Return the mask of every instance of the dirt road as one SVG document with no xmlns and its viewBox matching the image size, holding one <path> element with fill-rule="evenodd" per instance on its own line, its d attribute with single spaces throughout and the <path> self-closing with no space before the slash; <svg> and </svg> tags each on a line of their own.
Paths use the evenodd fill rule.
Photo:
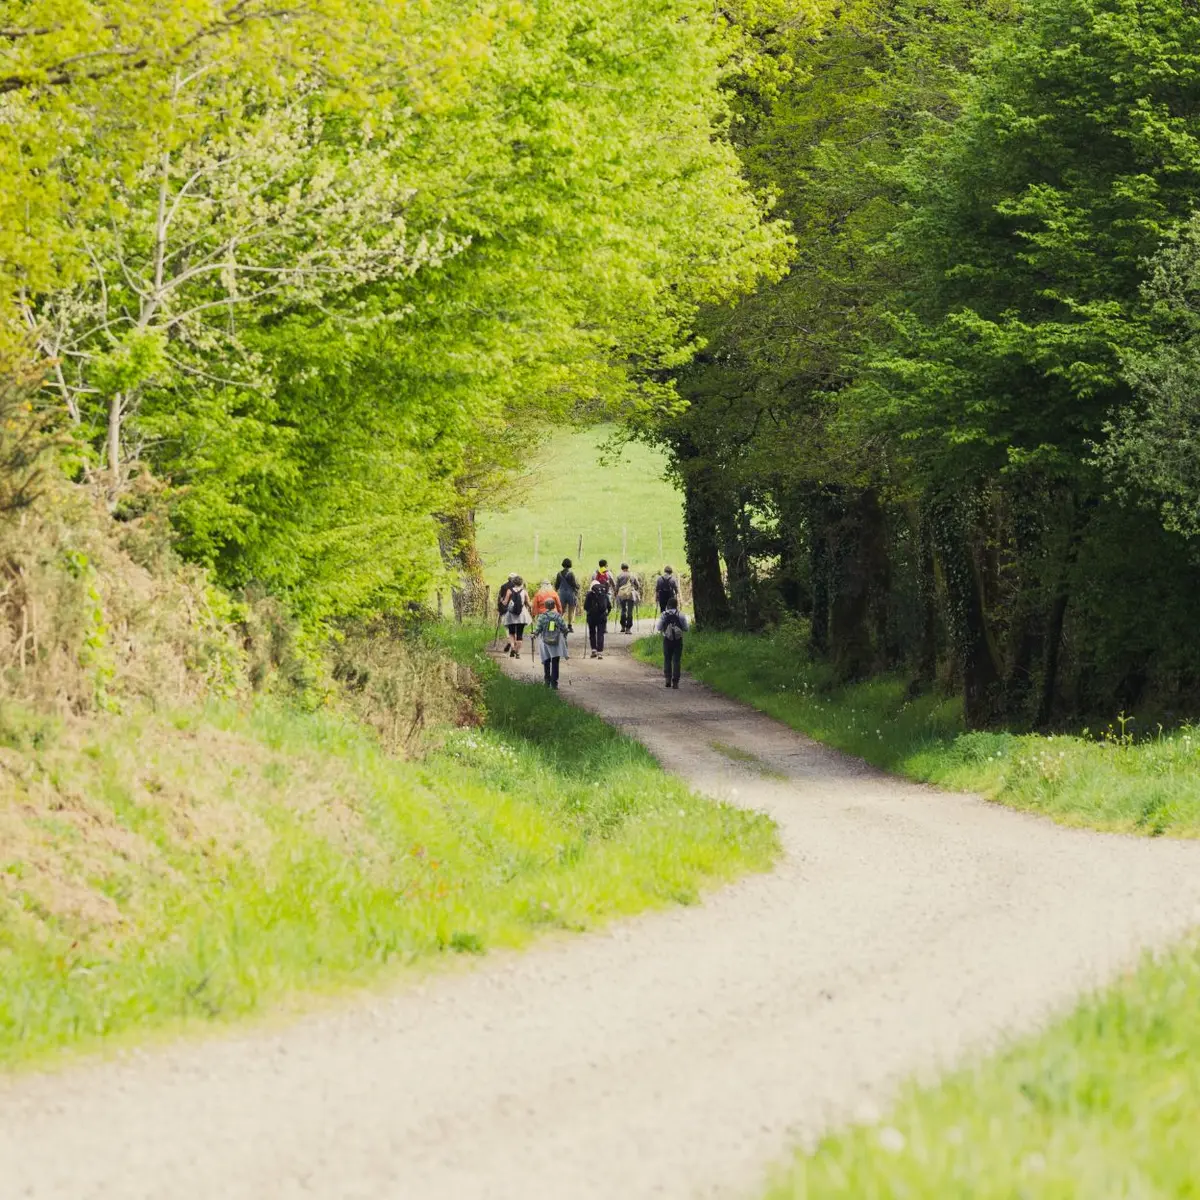
<svg viewBox="0 0 1200 1200">
<path fill-rule="evenodd" d="M 787 857 L 775 874 L 745 881 L 691 907 L 484 962 L 478 970 L 360 1000 L 276 1032 L 262 1028 L 0 1087 L 0 1197 L 261 1199 L 281 1197 L 466 1200 L 754 1196 L 769 1162 L 828 1123 L 874 1112 L 899 1078 L 943 1064 L 1007 1031 L 1029 1028 L 1075 995 L 1200 920 L 1200 846 L 1072 833 L 969 799 L 942 795 L 880 776 L 688 681 L 675 693 L 618 647 L 601 662 L 577 659 L 562 694 L 626 728 L 698 789 L 769 811 L 780 824 Z M 739 766 L 714 741 L 756 757 Z"/>
</svg>

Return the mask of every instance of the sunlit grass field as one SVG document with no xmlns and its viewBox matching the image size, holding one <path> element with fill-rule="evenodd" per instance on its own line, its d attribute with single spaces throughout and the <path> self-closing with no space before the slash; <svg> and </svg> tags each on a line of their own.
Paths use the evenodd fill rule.
<svg viewBox="0 0 1200 1200">
<path fill-rule="evenodd" d="M 669 562 L 678 571 L 685 569 L 681 496 L 672 483 L 664 479 L 665 456 L 641 444 L 626 445 L 611 462 L 601 448 L 613 432 L 610 426 L 555 435 L 531 464 L 515 505 L 503 511 L 485 511 L 479 514 L 478 545 L 492 589 L 511 571 L 518 571 L 528 582 L 554 577 L 564 556 L 591 572 L 601 556 L 617 567 L 623 555 L 635 570 L 651 574 Z"/>
</svg>

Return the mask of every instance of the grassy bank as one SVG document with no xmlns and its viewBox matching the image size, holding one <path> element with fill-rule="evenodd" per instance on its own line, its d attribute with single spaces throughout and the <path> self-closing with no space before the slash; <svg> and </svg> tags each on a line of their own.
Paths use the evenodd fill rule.
<svg viewBox="0 0 1200 1200">
<path fill-rule="evenodd" d="M 960 701 L 937 693 L 909 698 L 905 679 L 887 676 L 852 686 L 834 687 L 828 669 L 805 654 L 802 630 L 764 635 L 697 633 L 688 638 L 684 667 L 711 687 L 747 703 L 825 743 L 861 757 L 886 770 L 946 788 L 972 791 L 1012 807 L 1044 814 L 1064 824 L 1151 835 L 1200 836 L 1200 729 L 1189 727 L 1145 737 L 1135 722 L 1116 720 L 1105 729 L 1075 736 L 1045 736 L 964 731 Z M 659 661 L 658 639 L 648 639 L 634 647 L 643 661 Z"/>
<path fill-rule="evenodd" d="M 492 587 L 510 571 L 521 572 L 528 581 L 553 576 L 565 555 L 593 570 L 598 557 L 607 557 L 614 566 L 620 561 L 624 544 L 626 558 L 637 571 L 657 572 L 666 561 L 680 569 L 684 565 L 682 503 L 679 491 L 663 478 L 667 460 L 662 453 L 637 443 L 625 447 L 618 461 L 607 462 L 600 449 L 613 428 L 600 426 L 587 430 L 557 434 L 535 459 L 507 509 L 480 513 L 477 543 Z M 578 540 L 583 535 L 583 557 L 577 555 Z M 534 562 L 534 536 L 538 537 L 538 561 Z M 660 554 L 658 535 L 661 525 L 662 549 Z"/>
<path fill-rule="evenodd" d="M 450 731 L 439 749 L 418 762 L 390 758 L 364 728 L 335 713 L 304 714 L 272 701 L 57 721 L 11 705 L 3 714 L 0 876 L 0 1064 L 9 1065 L 148 1027 L 221 1020 L 262 1009 L 300 991 L 369 981 L 392 969 L 448 952 L 475 953 L 524 943 L 541 929 L 584 929 L 612 916 L 695 899 L 702 888 L 773 861 L 776 837 L 767 819 L 707 803 L 667 777 L 641 747 L 542 690 L 513 683 L 489 669 L 483 686 L 488 725 Z"/>
<path fill-rule="evenodd" d="M 1195 943 L 1141 969 L 1045 1032 L 933 1087 L 910 1089 L 883 1123 L 853 1129 L 825 1140 L 810 1154 L 801 1154 L 768 1191 L 770 1200 L 806 1200 L 836 1196 L 868 1200 L 905 1197 L 972 1197 L 978 1200 L 1008 1200 L 1012 1197 L 1169 1200 L 1200 1195 L 1200 1022 L 1200 948 Z"/>
</svg>

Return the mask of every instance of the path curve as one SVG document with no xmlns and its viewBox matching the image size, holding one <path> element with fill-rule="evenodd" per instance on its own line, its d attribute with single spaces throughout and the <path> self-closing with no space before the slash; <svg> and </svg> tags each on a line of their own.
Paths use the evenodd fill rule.
<svg viewBox="0 0 1200 1200">
<path fill-rule="evenodd" d="M 882 776 L 688 680 L 672 694 L 618 642 L 603 661 L 575 660 L 562 693 L 642 739 L 666 765 L 706 792 L 769 811 L 780 824 L 787 857 L 776 872 L 727 887 L 698 907 L 665 912 L 485 961 L 478 969 L 360 999 L 276 1031 L 253 1029 L 0 1086 L 0 1197 L 259 1199 L 280 1197 L 558 1200 L 755 1195 L 769 1163 L 831 1122 L 875 1113 L 899 1078 L 946 1064 L 1006 1031 L 1025 1029 L 1200 919 L 1200 845 L 1071 832 L 969 798 L 951 797 Z M 788 777 L 785 783 L 738 766 L 711 747 L 717 741 L 738 746 Z"/>
</svg>

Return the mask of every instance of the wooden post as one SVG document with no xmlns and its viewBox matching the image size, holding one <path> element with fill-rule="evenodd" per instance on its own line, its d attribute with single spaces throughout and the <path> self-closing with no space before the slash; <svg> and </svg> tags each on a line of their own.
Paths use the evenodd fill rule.
<svg viewBox="0 0 1200 1200">
<path fill-rule="evenodd" d="M 578 539 L 577 562 L 582 566 L 582 556 L 583 536 L 581 532 Z"/>
</svg>

